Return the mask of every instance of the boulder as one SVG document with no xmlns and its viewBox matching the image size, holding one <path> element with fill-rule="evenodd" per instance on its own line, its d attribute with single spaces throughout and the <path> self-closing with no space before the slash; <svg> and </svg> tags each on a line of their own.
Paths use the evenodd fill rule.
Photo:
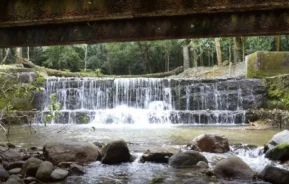
<svg viewBox="0 0 289 184">
<path fill-rule="evenodd" d="M 24 155 L 24 154 L 20 152 L 16 149 L 12 148 L 7 147 L 9 146 L 2 146 L 4 145 L 0 146 L 0 157 L 2 160 L 3 161 L 11 162 L 16 161 L 22 160 L 22 159 Z"/>
<path fill-rule="evenodd" d="M 271 149 L 278 145 L 278 144 L 289 143 L 289 130 L 285 130 L 283 131 L 278 133 L 274 135 L 270 141 L 269 141 L 268 145 L 269 149 Z"/>
<path fill-rule="evenodd" d="M 265 157 L 271 160 L 284 162 L 289 160 L 289 145 L 288 143 L 286 144 L 280 144 L 275 147 L 271 149 L 266 152 Z"/>
<path fill-rule="evenodd" d="M 211 134 L 204 134 L 197 137 L 192 141 L 192 145 L 198 146 L 197 147 L 201 152 L 220 153 L 224 153 L 230 151 L 228 139 L 224 136 L 223 135 Z"/>
<path fill-rule="evenodd" d="M 2 180 L 3 182 L 7 180 L 9 177 L 9 173 L 4 169 L 2 165 L 0 165 L 0 184 Z"/>
<path fill-rule="evenodd" d="M 54 164 L 57 165 L 61 162 L 71 162 L 86 163 L 96 161 L 100 156 L 100 151 L 98 147 L 93 144 L 89 143 L 81 142 L 77 143 L 59 142 L 54 142 L 50 143 L 46 143 L 43 150 L 45 158 L 49 161 L 50 161 Z"/>
<path fill-rule="evenodd" d="M 235 156 L 231 156 L 231 157 L 226 158 L 218 162 L 215 167 L 214 170 L 215 175 L 219 177 L 219 178 L 228 179 L 233 179 L 248 180 L 252 180 L 254 175 L 254 171 L 244 162 L 240 158 Z"/>
<path fill-rule="evenodd" d="M 51 179 L 55 181 L 59 181 L 63 180 L 67 177 L 69 173 L 68 171 L 63 169 L 58 168 L 56 169 L 52 172 L 50 178 L 51 176 Z"/>
<path fill-rule="evenodd" d="M 5 184 L 24 184 L 24 181 L 17 176 L 15 175 L 11 175 L 8 180 L 7 180 Z"/>
<path fill-rule="evenodd" d="M 269 182 L 273 184 L 288 184 L 289 180 L 289 171 L 284 169 L 279 168 L 268 165 L 264 169 L 259 175 L 259 177 L 265 181 Z"/>
<path fill-rule="evenodd" d="M 35 176 L 36 173 L 38 169 L 43 161 L 37 158 L 32 157 L 26 161 L 23 165 L 22 167 L 21 174 L 24 176 Z"/>
<path fill-rule="evenodd" d="M 142 156 L 140 160 L 142 162 L 146 162 L 163 163 L 168 163 L 169 159 L 173 154 L 174 153 L 164 152 L 150 152 L 150 150 L 147 150 Z"/>
<path fill-rule="evenodd" d="M 53 164 L 51 162 L 45 161 L 43 162 L 42 162 L 38 170 L 37 171 L 35 176 L 36 178 L 37 179 L 41 181 L 49 181 L 51 173 L 52 173 L 53 169 Z"/>
<path fill-rule="evenodd" d="M 103 148 L 102 152 L 102 156 L 103 156 L 101 160 L 103 164 L 117 164 L 130 161 L 131 157 L 127 144 L 122 140 L 118 140 L 120 141 L 114 141 L 108 144 Z"/>
<path fill-rule="evenodd" d="M 207 163 L 208 163 L 207 159 L 200 153 L 196 151 L 188 151 L 184 152 L 180 152 L 176 154 L 171 157 L 170 157 L 169 161 L 169 165 L 172 167 L 177 168 L 195 168 L 197 164 L 199 161 L 203 161 Z"/>
</svg>

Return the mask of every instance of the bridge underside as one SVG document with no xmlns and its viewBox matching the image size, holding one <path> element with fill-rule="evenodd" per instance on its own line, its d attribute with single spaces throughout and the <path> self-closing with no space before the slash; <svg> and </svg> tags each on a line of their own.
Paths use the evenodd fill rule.
<svg viewBox="0 0 289 184">
<path fill-rule="evenodd" d="M 220 0 L 213 2 L 207 3 L 208 0 L 199 1 L 195 0 L 150 0 L 146 1 L 140 0 L 86 0 L 82 1 L 72 0 L 64 0 L 60 1 L 53 0 L 35 3 L 35 0 L 5 0 L 0 9 L 0 47 L 31 46 L 68 44 L 89 43 L 96 43 L 118 41 L 134 41 L 164 39 L 189 38 L 212 37 L 235 36 L 289 34 L 289 2 L 286 0 L 244 0 L 240 1 L 236 0 Z"/>
</svg>

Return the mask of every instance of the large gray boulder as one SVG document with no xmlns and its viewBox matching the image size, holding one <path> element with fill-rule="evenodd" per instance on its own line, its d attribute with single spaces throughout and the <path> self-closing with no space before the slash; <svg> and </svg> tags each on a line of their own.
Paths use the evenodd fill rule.
<svg viewBox="0 0 289 184">
<path fill-rule="evenodd" d="M 199 161 L 203 161 L 206 163 L 208 163 L 207 159 L 200 153 L 196 151 L 187 151 L 185 152 L 180 152 L 176 154 L 171 157 L 170 157 L 169 161 L 169 165 L 172 167 L 177 168 L 195 168 L 198 166 L 196 166 Z"/>
<path fill-rule="evenodd" d="M 270 141 L 269 141 L 268 145 L 269 149 L 271 149 L 280 144 L 287 143 L 289 143 L 289 130 L 285 130 L 283 131 L 278 133 L 274 135 Z"/>
<path fill-rule="evenodd" d="M 228 139 L 224 136 L 223 135 L 211 134 L 204 134 L 195 138 L 191 143 L 193 145 L 197 146 L 201 152 L 220 153 L 224 153 L 230 151 Z"/>
<path fill-rule="evenodd" d="M 46 182 L 44 181 L 49 181 L 51 173 L 52 173 L 53 169 L 53 164 L 51 162 L 45 161 L 43 162 L 42 162 L 39 168 L 36 173 L 36 176 L 35 176 L 38 180 L 42 181 Z"/>
<path fill-rule="evenodd" d="M 119 164 L 125 162 L 129 162 L 131 159 L 131 155 L 128 148 L 127 143 L 122 140 L 118 140 L 120 141 L 114 141 L 110 143 L 109 143 L 103 148 L 102 153 L 102 163 L 107 164 Z"/>
<path fill-rule="evenodd" d="M 254 175 L 254 171 L 244 162 L 239 157 L 233 156 L 222 160 L 217 163 L 214 169 L 214 172 L 217 177 L 225 179 L 231 179 L 248 180 L 252 180 Z"/>
<path fill-rule="evenodd" d="M 259 177 L 265 181 L 269 182 L 273 184 L 288 184 L 289 182 L 289 171 L 284 169 L 279 168 L 268 165 L 264 169 L 259 175 Z"/>
<path fill-rule="evenodd" d="M 43 161 L 37 158 L 32 157 L 30 158 L 24 163 L 22 167 L 21 174 L 24 176 L 35 176 L 38 169 Z"/>
<path fill-rule="evenodd" d="M 43 152 L 46 159 L 56 165 L 57 165 L 61 162 L 71 162 L 86 163 L 96 161 L 100 156 L 100 151 L 98 147 L 93 144 L 89 143 L 81 142 L 76 143 L 60 142 L 53 142 L 51 143 L 46 143 L 43 149 Z"/>
</svg>

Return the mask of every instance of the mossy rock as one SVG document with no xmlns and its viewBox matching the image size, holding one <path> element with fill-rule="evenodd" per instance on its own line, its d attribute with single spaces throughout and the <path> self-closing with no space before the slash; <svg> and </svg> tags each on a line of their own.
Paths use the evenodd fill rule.
<svg viewBox="0 0 289 184">
<path fill-rule="evenodd" d="M 247 78 L 261 78 L 274 76 L 282 74 L 289 74 L 289 52 L 256 52 L 246 57 L 248 58 L 247 59 L 247 75 L 246 73 Z"/>
<path fill-rule="evenodd" d="M 280 144 L 278 145 L 274 148 L 270 150 L 266 153 L 265 157 L 271 160 L 284 162 L 289 160 L 289 143 L 285 144 Z"/>
<path fill-rule="evenodd" d="M 265 78 L 266 82 L 268 99 L 268 108 L 271 109 L 277 108 L 287 110 L 289 109 L 289 75 L 278 75 L 280 76 Z"/>
</svg>

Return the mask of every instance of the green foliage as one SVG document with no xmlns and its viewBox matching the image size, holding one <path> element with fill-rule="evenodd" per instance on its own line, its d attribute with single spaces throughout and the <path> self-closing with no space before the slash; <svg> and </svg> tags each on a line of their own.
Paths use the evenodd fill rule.
<svg viewBox="0 0 289 184">
<path fill-rule="evenodd" d="M 53 120 L 58 116 L 61 116 L 60 109 L 61 109 L 61 105 L 58 101 L 57 103 L 57 98 L 56 93 L 54 93 L 50 95 L 51 105 L 48 106 L 49 112 L 49 113 L 44 116 L 44 120 L 45 126 Z"/>
</svg>

